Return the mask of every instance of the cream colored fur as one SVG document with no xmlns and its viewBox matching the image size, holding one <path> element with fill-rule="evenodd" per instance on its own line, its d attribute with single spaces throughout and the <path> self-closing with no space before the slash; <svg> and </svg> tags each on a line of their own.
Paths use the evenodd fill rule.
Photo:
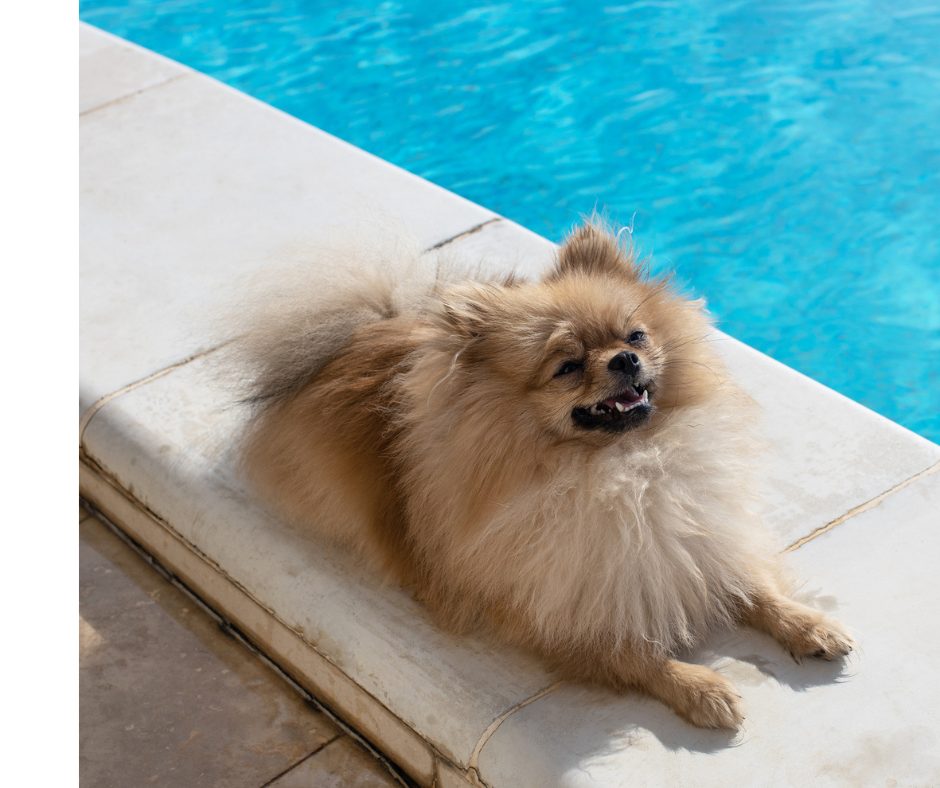
<svg viewBox="0 0 940 788">
<path fill-rule="evenodd" d="M 732 624 L 741 606 L 749 605 L 758 582 L 773 571 L 772 551 L 748 498 L 750 447 L 738 428 L 740 400 L 730 393 L 722 414 L 695 408 L 675 417 L 660 433 L 595 451 L 577 449 L 546 456 L 537 476 L 526 476 L 504 491 L 494 511 L 474 528 L 454 528 L 466 504 L 456 486 L 458 478 L 472 478 L 472 461 L 456 452 L 427 452 L 433 463 L 416 458 L 413 479 L 436 494 L 421 499 L 423 535 L 421 550 L 438 584 L 510 609 L 528 621 L 536 637 L 550 647 L 601 641 L 615 648 L 630 639 L 640 640 L 665 653 L 691 645 L 713 626 Z M 437 395 L 446 402 L 450 392 Z"/>
</svg>

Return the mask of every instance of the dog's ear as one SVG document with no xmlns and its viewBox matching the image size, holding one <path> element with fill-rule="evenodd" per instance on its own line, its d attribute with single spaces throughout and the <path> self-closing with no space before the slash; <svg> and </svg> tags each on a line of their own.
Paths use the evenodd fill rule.
<svg viewBox="0 0 940 788">
<path fill-rule="evenodd" d="M 448 289 L 442 298 L 439 316 L 449 329 L 469 339 L 481 338 L 491 326 L 500 321 L 503 312 L 502 307 L 504 300 L 503 289 L 500 285 L 479 283 L 468 283 Z"/>
<path fill-rule="evenodd" d="M 546 278 L 547 281 L 554 281 L 570 275 L 580 274 L 588 276 L 618 276 L 634 282 L 641 277 L 641 271 L 634 258 L 632 252 L 621 247 L 616 237 L 597 224 L 588 222 L 574 230 L 565 240 L 559 251 L 557 262 Z"/>
</svg>

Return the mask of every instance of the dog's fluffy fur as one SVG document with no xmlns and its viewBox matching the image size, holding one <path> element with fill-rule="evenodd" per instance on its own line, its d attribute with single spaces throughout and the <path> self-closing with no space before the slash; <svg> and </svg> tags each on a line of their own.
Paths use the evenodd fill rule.
<svg viewBox="0 0 940 788">
<path fill-rule="evenodd" d="M 368 275 L 280 304 L 249 333 L 248 354 L 254 372 L 250 398 L 256 408 L 244 455 L 248 471 L 263 494 L 290 519 L 351 546 L 415 592 L 443 622 L 456 629 L 484 626 L 506 640 L 535 649 L 567 675 L 650 692 L 696 725 L 734 728 L 743 717 L 732 685 L 712 670 L 674 659 L 716 626 L 745 622 L 773 634 L 795 656 L 841 657 L 852 644 L 836 623 L 784 596 L 780 570 L 751 505 L 751 402 L 733 384 L 709 343 L 713 331 L 700 303 L 681 298 L 665 281 L 650 280 L 604 228 L 588 223 L 566 240 L 551 271 L 540 282 L 459 282 L 447 284 L 428 276 L 420 263 Z"/>
</svg>

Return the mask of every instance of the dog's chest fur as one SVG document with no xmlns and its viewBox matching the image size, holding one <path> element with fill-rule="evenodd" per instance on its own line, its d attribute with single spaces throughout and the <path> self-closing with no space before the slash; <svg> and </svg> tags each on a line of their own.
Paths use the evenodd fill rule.
<svg viewBox="0 0 940 788">
<path fill-rule="evenodd" d="M 548 481 L 519 491 L 465 537 L 447 540 L 447 569 L 492 604 L 507 606 L 526 619 L 538 637 L 642 641 L 669 650 L 690 645 L 711 626 L 728 622 L 752 592 L 752 579 L 767 552 L 760 528 L 742 491 L 747 488 L 748 452 L 730 423 L 721 424 L 721 414 L 689 411 L 651 440 L 636 439 L 626 451 L 622 447 L 566 458 L 552 472 Z"/>
</svg>

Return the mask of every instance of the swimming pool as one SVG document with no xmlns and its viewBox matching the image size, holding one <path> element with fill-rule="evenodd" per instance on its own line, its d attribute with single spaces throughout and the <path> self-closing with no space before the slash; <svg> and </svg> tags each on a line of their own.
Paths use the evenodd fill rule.
<svg viewBox="0 0 940 788">
<path fill-rule="evenodd" d="M 633 223 L 635 244 L 655 259 L 654 270 L 675 269 L 689 290 L 705 295 L 723 330 L 935 441 L 940 438 L 940 11 L 911 0 L 883 3 L 843 0 L 776 2 L 643 0 L 623 3 L 537 2 L 478 5 L 434 2 L 332 3 L 283 0 L 81 0 L 81 19 L 179 60 L 557 240 L 581 215 L 599 207 L 622 224 Z"/>
</svg>

